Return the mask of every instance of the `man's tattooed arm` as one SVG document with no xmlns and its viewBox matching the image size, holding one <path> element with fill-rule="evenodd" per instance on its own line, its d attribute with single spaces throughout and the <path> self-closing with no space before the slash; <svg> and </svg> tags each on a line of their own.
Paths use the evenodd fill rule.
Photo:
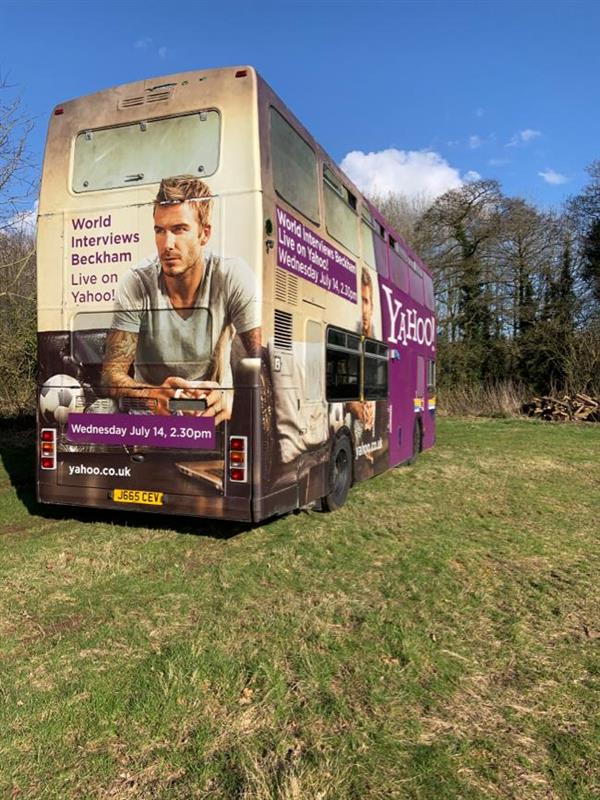
<svg viewBox="0 0 600 800">
<path fill-rule="evenodd" d="M 256 327 L 243 333 L 238 334 L 245 348 L 247 355 L 251 357 L 260 357 L 262 348 L 261 347 L 262 342 L 261 339 L 261 327 Z"/>
<path fill-rule="evenodd" d="M 106 349 L 102 371 L 102 382 L 109 395 L 116 398 L 123 396 L 135 397 L 144 394 L 139 384 L 129 376 L 128 372 L 135 358 L 138 336 L 134 333 L 113 329 L 108 332 L 106 344 Z"/>
</svg>

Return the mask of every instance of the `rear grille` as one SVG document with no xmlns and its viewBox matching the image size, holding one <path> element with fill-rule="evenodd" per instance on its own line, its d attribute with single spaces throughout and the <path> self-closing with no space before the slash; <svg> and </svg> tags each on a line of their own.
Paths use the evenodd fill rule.
<svg viewBox="0 0 600 800">
<path fill-rule="evenodd" d="M 290 305 L 297 305 L 299 296 L 298 278 L 288 273 L 281 269 L 276 268 L 275 273 L 275 300 L 286 303 Z"/>
<path fill-rule="evenodd" d="M 120 101 L 119 108 L 127 108 L 144 104 L 144 97 L 142 96 L 136 97 L 126 98 Z"/>
<path fill-rule="evenodd" d="M 169 99 L 171 92 L 169 91 L 164 91 L 160 92 L 150 93 L 146 96 L 146 102 L 149 103 L 163 101 L 165 101 Z"/>
<path fill-rule="evenodd" d="M 274 344 L 276 348 L 292 351 L 293 346 L 293 319 L 292 314 L 275 308 L 274 315 Z"/>
</svg>

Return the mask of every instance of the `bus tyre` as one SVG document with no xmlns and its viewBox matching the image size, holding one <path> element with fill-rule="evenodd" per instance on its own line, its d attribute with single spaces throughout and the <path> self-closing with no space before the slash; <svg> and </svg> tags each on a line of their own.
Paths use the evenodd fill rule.
<svg viewBox="0 0 600 800">
<path fill-rule="evenodd" d="M 412 449 L 412 454 L 407 463 L 411 465 L 415 464 L 419 453 L 422 451 L 422 428 L 420 419 L 416 419 L 414 423 Z"/>
<path fill-rule="evenodd" d="M 328 480 L 329 492 L 322 499 L 322 511 L 330 512 L 334 511 L 343 505 L 347 497 L 352 481 L 352 452 L 350 442 L 345 435 L 336 440 L 331 455 Z"/>
</svg>

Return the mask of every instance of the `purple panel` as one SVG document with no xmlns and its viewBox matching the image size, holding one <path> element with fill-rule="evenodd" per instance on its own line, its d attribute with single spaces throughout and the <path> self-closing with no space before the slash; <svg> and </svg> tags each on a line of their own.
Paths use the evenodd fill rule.
<svg viewBox="0 0 600 800">
<path fill-rule="evenodd" d="M 390 416 L 389 457 L 391 466 L 409 458 L 412 452 L 412 434 L 416 411 L 415 401 L 419 396 L 417 381 L 417 357 L 435 359 L 435 318 L 433 313 L 390 282 L 380 278 L 379 282 L 382 319 L 383 338 L 390 347 L 389 382 Z"/>
<path fill-rule="evenodd" d="M 154 415 L 100 414 L 70 413 L 68 418 L 67 439 L 73 443 L 112 445 L 137 445 L 155 447 L 204 449 L 215 449 L 215 422 L 213 417 L 163 417 Z"/>
<path fill-rule="evenodd" d="M 282 268 L 353 303 L 357 303 L 357 286 L 356 263 L 316 234 L 299 220 L 283 209 L 277 206 L 277 265 Z"/>
</svg>

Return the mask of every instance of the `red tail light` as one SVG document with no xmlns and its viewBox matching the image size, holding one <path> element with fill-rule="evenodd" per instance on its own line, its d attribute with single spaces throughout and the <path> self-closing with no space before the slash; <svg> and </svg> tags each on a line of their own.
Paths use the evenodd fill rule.
<svg viewBox="0 0 600 800">
<path fill-rule="evenodd" d="M 51 428 L 41 429 L 40 436 L 41 441 L 40 444 L 40 461 L 41 469 L 46 470 L 55 470 L 57 465 L 56 442 L 56 429 Z"/>
<path fill-rule="evenodd" d="M 232 482 L 247 482 L 247 437 L 235 436 L 231 436 L 229 442 L 229 477 Z"/>
</svg>

